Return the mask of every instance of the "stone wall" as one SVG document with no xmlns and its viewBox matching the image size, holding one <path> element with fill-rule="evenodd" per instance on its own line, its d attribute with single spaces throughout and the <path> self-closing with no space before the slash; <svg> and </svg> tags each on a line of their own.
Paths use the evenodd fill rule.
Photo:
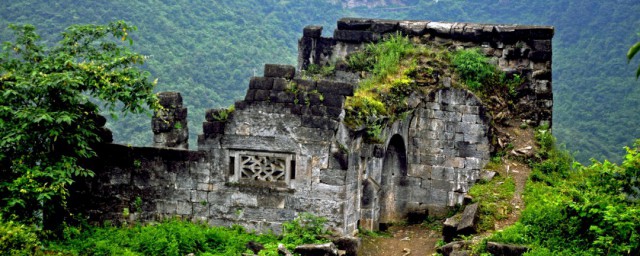
<svg viewBox="0 0 640 256">
<path fill-rule="evenodd" d="M 348 129 L 343 122 L 345 99 L 354 94 L 357 77 L 345 73 L 341 81 L 301 79 L 293 66 L 266 64 L 263 77 L 252 77 L 245 98 L 235 103 L 235 109 L 212 109 L 207 111 L 202 133 L 198 138 L 198 151 L 189 151 L 181 134 L 186 133 L 186 112 L 178 93 L 160 93 L 163 112 L 157 113 L 152 121 L 157 149 L 105 144 L 98 149 L 99 158 L 87 165 L 96 171 L 96 177 L 79 182 L 74 187 L 70 207 L 96 221 L 147 221 L 175 217 L 225 226 L 237 223 L 254 230 L 281 232 L 282 224 L 305 211 L 327 218 L 329 227 L 337 233 L 354 234 L 359 227 L 375 230 L 393 222 L 405 220 L 420 222 L 428 215 L 443 214 L 448 207 L 459 204 L 489 158 L 493 133 L 488 107 L 469 91 L 454 88 L 443 82 L 426 95 L 413 95 L 409 101 L 413 112 L 381 129 L 382 144 L 373 144 L 364 139 L 365 131 Z M 396 32 L 406 34 L 423 43 L 434 42 L 451 48 L 480 47 L 505 71 L 521 74 L 528 80 L 518 90 L 519 118 L 539 122 L 551 122 L 551 38 L 554 29 L 546 27 L 354 19 L 341 19 L 333 38 L 321 38 L 321 27 L 308 26 L 300 39 L 299 67 L 337 60 L 362 47 Z"/>
<path fill-rule="evenodd" d="M 516 104 L 517 114 L 519 118 L 532 121 L 536 125 L 543 123 L 552 124 L 552 109 L 553 105 L 551 72 L 552 58 L 552 39 L 555 28 L 547 26 L 539 26 L 491 24 L 458 23 L 427 21 L 412 21 L 348 18 L 343 18 L 337 22 L 337 27 L 332 38 L 321 37 L 322 26 L 309 26 L 304 29 L 303 36 L 299 41 L 298 68 L 303 70 L 310 64 L 317 64 L 322 65 L 344 59 L 348 54 L 361 49 L 368 43 L 379 41 L 386 37 L 399 33 L 410 37 L 420 42 L 445 46 L 452 50 L 473 47 L 480 47 L 487 56 L 503 70 L 510 74 L 518 74 L 527 80 L 518 90 L 518 100 Z"/>
</svg>

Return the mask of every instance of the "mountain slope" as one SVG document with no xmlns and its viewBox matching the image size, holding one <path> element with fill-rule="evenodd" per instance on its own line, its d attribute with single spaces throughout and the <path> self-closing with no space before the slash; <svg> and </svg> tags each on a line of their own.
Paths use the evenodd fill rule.
<svg viewBox="0 0 640 256">
<path fill-rule="evenodd" d="M 243 97 L 251 75 L 261 75 L 263 63 L 280 63 L 295 64 L 297 41 L 304 26 L 314 24 L 325 26 L 325 35 L 330 35 L 338 18 L 347 16 L 463 22 L 538 24 L 555 26 L 554 51 L 554 134 L 584 163 L 590 158 L 620 160 L 623 145 L 629 145 L 640 136 L 640 114 L 636 110 L 640 102 L 640 83 L 632 77 L 638 60 L 626 64 L 625 54 L 628 47 L 640 39 L 636 34 L 640 29 L 640 2 L 631 0 L 602 1 L 559 0 L 555 1 L 479 0 L 469 1 L 447 0 L 353 0 L 284 1 L 274 0 L 223 1 L 157 0 L 135 1 L 57 1 L 53 3 L 31 0 L 7 2 L 0 11 L 0 27 L 6 28 L 9 23 L 34 23 L 49 41 L 53 42 L 59 31 L 70 24 L 83 23 L 104 23 L 114 20 L 123 19 L 140 28 L 135 34 L 135 50 L 151 57 L 145 66 L 159 81 L 158 90 L 174 90 L 182 92 L 189 111 L 192 148 L 200 131 L 205 109 L 226 106 Z M 114 131 L 117 142 L 141 145 L 149 144 L 151 139 L 148 116 L 126 117 L 110 124 Z M 7 29 L 1 29 L 0 40 L 4 41 L 11 37 Z"/>
</svg>

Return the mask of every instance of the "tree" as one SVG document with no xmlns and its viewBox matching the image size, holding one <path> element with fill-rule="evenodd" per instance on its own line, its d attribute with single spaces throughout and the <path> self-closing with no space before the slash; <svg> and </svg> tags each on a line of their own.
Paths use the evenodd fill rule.
<svg viewBox="0 0 640 256">
<path fill-rule="evenodd" d="M 7 217 L 33 223 L 41 220 L 42 216 L 54 209 L 64 207 L 69 187 L 78 176 L 94 176 L 92 171 L 82 167 L 81 162 L 96 156 L 93 146 L 101 140 L 99 134 L 101 127 L 98 123 L 100 104 L 112 113 L 118 111 L 136 113 L 144 112 L 147 106 L 154 109 L 158 107 L 157 99 L 153 91 L 156 82 L 149 82 L 149 74 L 135 67 L 144 63 L 145 56 L 129 51 L 124 42 L 132 43 L 128 33 L 136 28 L 120 21 L 104 25 L 75 25 L 68 28 L 62 33 L 62 40 L 50 48 L 39 42 L 39 37 L 32 25 L 9 25 L 15 35 L 15 42 L 4 42 L 0 57 L 0 213 Z"/>
</svg>

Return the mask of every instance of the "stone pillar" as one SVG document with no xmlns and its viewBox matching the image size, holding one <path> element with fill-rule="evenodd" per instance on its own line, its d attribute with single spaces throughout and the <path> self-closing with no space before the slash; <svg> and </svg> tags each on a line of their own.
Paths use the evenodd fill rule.
<svg viewBox="0 0 640 256">
<path fill-rule="evenodd" d="M 177 92 L 160 92 L 158 95 L 159 102 L 162 107 L 162 109 L 156 111 L 152 119 L 152 127 L 154 134 L 154 147 L 166 147 L 184 149 L 188 149 L 187 109 L 183 107 L 181 94 Z"/>
<path fill-rule="evenodd" d="M 298 70 L 303 70 L 307 68 L 309 64 L 315 64 L 318 62 L 316 57 L 317 53 L 316 45 L 318 40 L 321 36 L 323 28 L 322 26 L 306 26 L 303 30 L 303 37 L 299 40 L 298 44 L 299 48 L 298 63 Z"/>
</svg>

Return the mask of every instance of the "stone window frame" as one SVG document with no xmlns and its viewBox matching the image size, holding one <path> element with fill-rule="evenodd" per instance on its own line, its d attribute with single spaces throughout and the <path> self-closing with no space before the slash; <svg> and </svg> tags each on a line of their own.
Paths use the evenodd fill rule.
<svg viewBox="0 0 640 256">
<path fill-rule="evenodd" d="M 240 183 L 259 183 L 280 186 L 288 186 L 295 176 L 295 163 L 296 157 L 294 153 L 277 152 L 246 150 L 229 150 L 229 165 L 230 169 L 229 178 L 229 182 Z M 284 160 L 284 179 L 275 181 L 259 180 L 242 178 L 242 156 L 276 158 Z"/>
</svg>

